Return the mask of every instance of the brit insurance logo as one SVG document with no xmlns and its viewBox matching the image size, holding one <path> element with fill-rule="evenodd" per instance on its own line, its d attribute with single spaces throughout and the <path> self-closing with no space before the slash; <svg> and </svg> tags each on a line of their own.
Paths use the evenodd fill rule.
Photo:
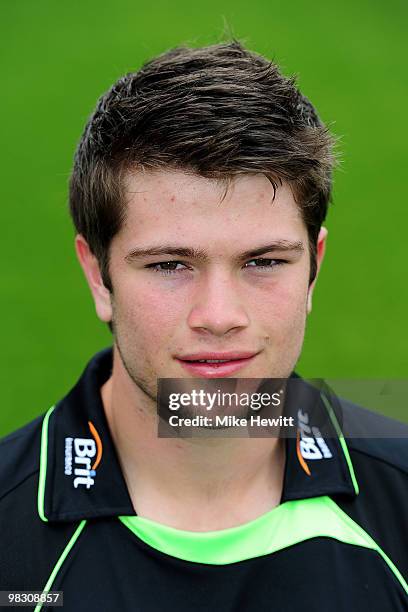
<svg viewBox="0 0 408 612">
<path fill-rule="evenodd" d="M 73 485 L 76 489 L 80 486 L 85 486 L 88 490 L 95 482 L 96 470 L 102 459 L 102 443 L 99 435 L 95 427 L 90 420 L 88 424 L 92 438 L 79 438 L 65 437 L 65 466 L 64 473 L 68 476 L 74 476 Z"/>
<path fill-rule="evenodd" d="M 297 415 L 298 419 L 297 440 L 296 450 L 299 462 L 302 468 L 309 477 L 311 475 L 311 471 L 307 462 L 307 460 L 319 460 L 332 458 L 332 454 L 318 427 L 310 426 L 309 419 L 309 415 L 303 412 L 300 408 Z"/>
</svg>

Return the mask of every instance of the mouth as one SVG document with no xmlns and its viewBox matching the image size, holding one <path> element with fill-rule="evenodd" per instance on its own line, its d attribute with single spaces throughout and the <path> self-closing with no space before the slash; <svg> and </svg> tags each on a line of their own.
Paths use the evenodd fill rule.
<svg viewBox="0 0 408 612">
<path fill-rule="evenodd" d="M 251 363 L 258 353 L 254 352 L 234 352 L 225 353 L 204 353 L 181 356 L 175 358 L 185 370 L 197 377 L 214 378 L 219 378 L 226 377 L 240 370 Z"/>
</svg>

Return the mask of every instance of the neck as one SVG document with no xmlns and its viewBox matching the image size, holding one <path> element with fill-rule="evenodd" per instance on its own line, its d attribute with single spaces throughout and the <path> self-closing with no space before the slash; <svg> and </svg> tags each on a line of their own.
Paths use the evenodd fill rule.
<svg viewBox="0 0 408 612">
<path fill-rule="evenodd" d="M 135 511 L 140 516 L 180 529 L 195 531 L 209 531 L 228 528 L 253 520 L 279 504 L 281 497 L 285 457 L 283 440 L 276 438 L 158 438 L 156 406 L 132 381 L 124 368 L 120 358 L 115 352 L 112 376 L 102 388 L 102 399 L 109 426 Z"/>
</svg>

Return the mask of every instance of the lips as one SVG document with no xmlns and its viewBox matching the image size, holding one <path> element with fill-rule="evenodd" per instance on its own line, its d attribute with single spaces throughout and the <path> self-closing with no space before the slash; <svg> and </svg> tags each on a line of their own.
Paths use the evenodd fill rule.
<svg viewBox="0 0 408 612">
<path fill-rule="evenodd" d="M 188 354 L 181 357 L 176 357 L 176 359 L 184 369 L 194 376 L 209 378 L 220 378 L 228 376 L 238 371 L 252 362 L 257 353 L 252 351 L 232 351 L 220 353 L 212 352 Z"/>
</svg>

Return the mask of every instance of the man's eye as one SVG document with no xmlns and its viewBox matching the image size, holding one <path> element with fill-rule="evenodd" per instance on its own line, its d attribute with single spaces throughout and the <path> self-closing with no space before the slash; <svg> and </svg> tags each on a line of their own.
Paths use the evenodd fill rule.
<svg viewBox="0 0 408 612">
<path fill-rule="evenodd" d="M 280 259 L 264 258 L 257 258 L 247 262 L 246 267 L 253 268 L 271 268 L 276 267 L 285 263 L 287 263 L 285 261 Z"/>
<path fill-rule="evenodd" d="M 162 262 L 150 264 L 145 267 L 151 269 L 155 272 L 158 272 L 164 274 L 168 274 L 177 273 L 182 271 L 186 269 L 186 266 L 180 262 L 176 261 L 170 261 L 166 262 Z"/>
</svg>

